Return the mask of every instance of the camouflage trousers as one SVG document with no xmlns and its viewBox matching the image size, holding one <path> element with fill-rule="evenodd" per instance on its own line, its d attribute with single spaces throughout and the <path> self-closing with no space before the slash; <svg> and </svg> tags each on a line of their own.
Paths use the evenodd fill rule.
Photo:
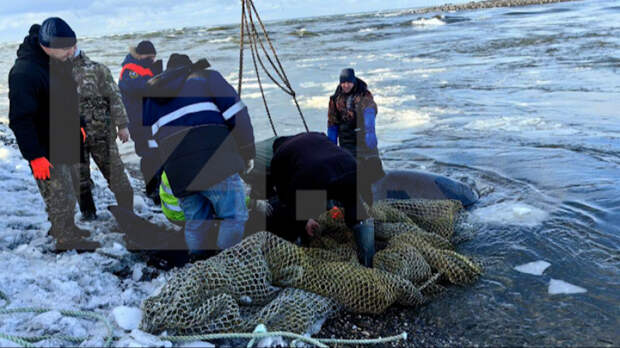
<svg viewBox="0 0 620 348">
<path fill-rule="evenodd" d="M 133 191 L 127 175 L 124 169 L 124 165 L 121 159 L 115 140 L 114 136 L 110 136 L 103 138 L 87 138 L 86 143 L 83 147 L 81 156 L 82 160 L 75 168 L 79 175 L 79 183 L 74 180 L 76 191 L 82 194 L 92 189 L 93 183 L 91 179 L 90 166 L 90 158 L 91 156 L 104 177 L 107 180 L 108 186 L 115 196 L 118 205 L 128 209 L 133 210 Z"/>
<path fill-rule="evenodd" d="M 46 211 L 48 215 L 48 219 L 52 225 L 52 230 L 59 234 L 68 233 L 72 230 L 75 225 L 74 218 L 74 213 L 76 201 L 74 194 L 71 177 L 72 165 L 64 164 L 55 164 L 51 171 L 51 175 L 49 180 L 36 180 L 39 189 L 46 206 Z"/>
</svg>

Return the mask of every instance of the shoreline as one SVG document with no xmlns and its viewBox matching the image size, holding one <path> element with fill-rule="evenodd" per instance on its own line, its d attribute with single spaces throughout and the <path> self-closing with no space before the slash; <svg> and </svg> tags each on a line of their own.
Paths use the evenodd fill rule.
<svg viewBox="0 0 620 348">
<path fill-rule="evenodd" d="M 452 4 L 448 3 L 443 5 L 438 6 L 426 7 L 410 11 L 409 14 L 424 14 L 434 12 L 451 12 L 475 10 L 481 9 L 500 8 L 521 7 L 537 5 L 544 5 L 565 2 L 570 2 L 581 1 L 579 0 L 486 0 L 484 1 L 472 1 L 462 4 Z"/>
</svg>

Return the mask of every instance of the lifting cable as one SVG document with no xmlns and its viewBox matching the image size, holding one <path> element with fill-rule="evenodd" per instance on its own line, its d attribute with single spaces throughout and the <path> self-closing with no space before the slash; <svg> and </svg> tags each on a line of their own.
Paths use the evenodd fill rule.
<svg viewBox="0 0 620 348">
<path fill-rule="evenodd" d="M 291 85 L 266 30 L 264 25 L 252 0 L 241 0 L 242 4 L 242 11 L 240 29 L 240 49 L 239 72 L 238 93 L 241 97 L 241 88 L 243 76 L 243 53 L 246 34 L 248 43 L 252 54 L 253 62 L 257 78 L 263 101 L 273 132 L 277 137 L 277 134 L 266 100 L 258 69 L 257 61 L 269 79 L 287 94 L 291 96 L 299 113 L 305 129 L 307 133 L 309 130 L 303 114 L 296 98 L 296 94 Z M 273 77 L 265 66 L 260 56 L 259 51 L 258 44 L 260 44 L 260 48 L 284 86 Z M 275 59 L 277 67 L 260 37 L 262 33 L 269 46 Z M 259 33 L 252 14 L 253 12 L 263 32 Z"/>
</svg>

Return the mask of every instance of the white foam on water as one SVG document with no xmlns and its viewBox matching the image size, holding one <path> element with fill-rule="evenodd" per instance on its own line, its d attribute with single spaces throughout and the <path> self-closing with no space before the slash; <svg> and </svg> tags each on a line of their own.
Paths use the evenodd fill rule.
<svg viewBox="0 0 620 348">
<path fill-rule="evenodd" d="M 392 141 L 396 141 L 401 139 L 402 132 L 394 132 L 395 129 L 403 130 L 409 128 L 418 127 L 429 124 L 431 120 L 430 114 L 413 109 L 395 109 L 384 106 L 380 108 L 376 121 L 377 123 L 377 131 L 381 136 L 381 140 Z M 392 139 L 395 135 L 398 139 Z"/>
<path fill-rule="evenodd" d="M 233 42 L 234 38 L 233 36 L 228 36 L 228 37 L 221 39 L 214 39 L 207 41 L 210 43 L 222 43 Z"/>
<path fill-rule="evenodd" d="M 298 100 L 300 107 L 310 109 L 323 109 L 327 112 L 329 104 L 329 95 L 323 95 L 321 96 L 305 97 Z M 294 105 L 293 101 L 290 102 Z"/>
<path fill-rule="evenodd" d="M 362 33 L 367 32 L 372 32 L 376 30 L 376 28 L 371 27 L 369 28 L 364 28 L 359 30 L 358 32 Z"/>
<path fill-rule="evenodd" d="M 414 26 L 423 27 L 433 27 L 442 25 L 446 24 L 445 22 L 438 18 L 434 17 L 432 18 L 422 18 L 415 20 L 414 20 L 410 23 Z"/>
<path fill-rule="evenodd" d="M 463 128 L 473 130 L 498 130 L 508 132 L 540 131 L 544 131 L 555 130 L 565 128 L 565 126 L 559 123 L 547 121 L 540 117 L 529 118 L 521 117 L 513 117 L 504 116 L 496 118 L 475 120 L 466 124 Z"/>
<path fill-rule="evenodd" d="M 448 69 L 445 68 L 428 68 L 424 69 L 416 69 L 410 70 L 409 69 L 408 74 L 413 74 L 426 75 L 433 74 L 437 73 L 444 72 Z"/>
<path fill-rule="evenodd" d="M 586 293 L 587 289 L 571 284 L 562 280 L 551 279 L 549 283 L 548 292 L 550 295 L 563 294 L 571 294 Z"/>
<path fill-rule="evenodd" d="M 395 106 L 401 105 L 404 103 L 416 100 L 416 96 L 412 94 L 411 95 L 391 96 L 380 95 L 378 92 L 374 97 L 375 102 L 379 105 L 381 110 L 381 106 L 385 105 L 390 107 Z"/>
<path fill-rule="evenodd" d="M 338 83 L 337 79 L 336 81 L 330 82 L 322 82 L 324 83 L 318 82 L 303 82 L 298 85 L 302 88 L 319 88 L 324 92 L 330 93 L 330 94 L 334 92 L 337 87 Z"/>
<path fill-rule="evenodd" d="M 437 62 L 437 59 L 433 58 L 423 57 L 408 57 L 404 54 L 386 53 L 382 55 L 383 60 L 384 59 L 392 60 L 396 60 L 407 63 L 425 63 L 425 64 Z"/>
<path fill-rule="evenodd" d="M 543 273 L 551 264 L 548 262 L 541 260 L 537 261 L 536 261 L 517 266 L 514 267 L 515 270 L 519 272 L 529 274 L 541 276 Z"/>
<path fill-rule="evenodd" d="M 476 220 L 483 223 L 492 223 L 533 227 L 539 225 L 547 218 L 549 214 L 543 210 L 530 205 L 519 202 L 504 202 L 485 207 L 476 209 L 471 212 L 471 217 Z"/>
</svg>

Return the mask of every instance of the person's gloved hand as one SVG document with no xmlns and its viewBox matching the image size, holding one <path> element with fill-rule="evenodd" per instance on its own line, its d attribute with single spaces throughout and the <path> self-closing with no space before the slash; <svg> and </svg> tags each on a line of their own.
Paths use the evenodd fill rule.
<svg viewBox="0 0 620 348">
<path fill-rule="evenodd" d="M 121 129 L 119 129 L 117 133 L 117 135 L 119 139 L 122 143 L 126 143 L 129 139 L 130 135 L 127 127 Z"/>
<path fill-rule="evenodd" d="M 82 142 L 85 143 L 86 139 L 86 133 L 84 127 L 81 127 L 80 129 L 82 137 Z"/>
<path fill-rule="evenodd" d="M 271 204 L 266 200 L 254 200 L 254 205 L 257 211 L 266 215 L 267 216 L 271 216 L 274 210 Z"/>
<path fill-rule="evenodd" d="M 375 131 L 375 121 L 376 111 L 371 108 L 366 108 L 364 111 L 365 134 L 365 140 L 366 144 L 369 149 L 377 149 L 377 139 Z"/>
<path fill-rule="evenodd" d="M 328 127 L 328 137 L 333 143 L 337 145 L 338 144 L 338 140 L 339 126 L 337 125 L 333 125 Z"/>
<path fill-rule="evenodd" d="M 153 62 L 150 68 L 152 73 L 155 75 L 157 75 L 163 72 L 163 63 L 161 59 L 160 59 Z"/>
<path fill-rule="evenodd" d="M 35 179 L 40 180 L 50 179 L 50 168 L 54 168 L 53 167 L 50 162 L 44 157 L 40 157 L 30 161 L 31 168 L 32 168 Z"/>
<path fill-rule="evenodd" d="M 320 230 L 320 226 L 318 222 L 317 221 L 313 219 L 309 219 L 306 224 L 305 228 L 307 235 L 311 237 L 315 237 L 315 235 L 317 235 Z"/>
</svg>

